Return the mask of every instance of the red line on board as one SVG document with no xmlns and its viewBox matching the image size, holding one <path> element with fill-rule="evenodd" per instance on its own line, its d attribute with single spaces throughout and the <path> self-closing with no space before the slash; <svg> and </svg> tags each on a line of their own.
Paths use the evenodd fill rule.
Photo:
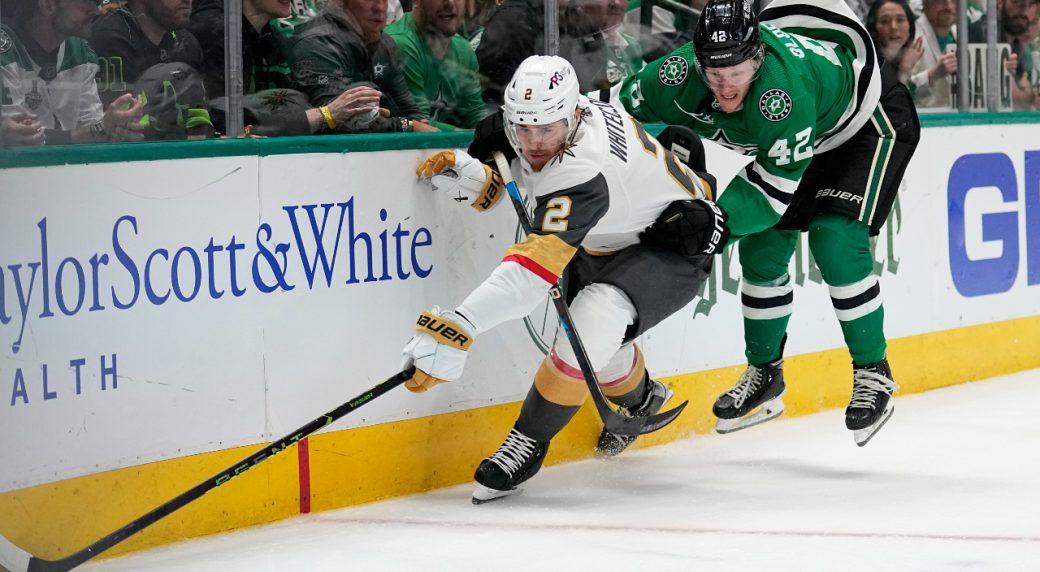
<svg viewBox="0 0 1040 572">
<path fill-rule="evenodd" d="M 300 514 L 306 514 L 311 512 L 310 470 L 309 455 L 309 442 L 306 437 L 297 443 L 299 466 Z"/>
</svg>

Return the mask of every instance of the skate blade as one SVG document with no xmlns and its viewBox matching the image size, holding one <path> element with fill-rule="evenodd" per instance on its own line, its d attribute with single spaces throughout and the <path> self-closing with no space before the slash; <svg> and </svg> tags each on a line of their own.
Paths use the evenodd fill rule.
<svg viewBox="0 0 1040 572">
<path fill-rule="evenodd" d="M 866 445 L 872 438 L 887 422 L 894 412 L 894 404 L 890 402 L 882 416 L 873 424 L 863 429 L 854 430 L 854 438 L 857 446 L 862 447 Z"/>
<path fill-rule="evenodd" d="M 498 490 L 487 487 L 478 483 L 472 497 L 472 504 L 479 505 L 510 496 L 514 496 L 523 492 L 523 484 L 508 490 Z"/>
<path fill-rule="evenodd" d="M 764 403 L 748 414 L 742 417 L 731 419 L 717 419 L 715 429 L 718 434 L 727 434 L 748 428 L 771 420 L 781 415 L 784 410 L 784 406 L 781 395 Z"/>
</svg>

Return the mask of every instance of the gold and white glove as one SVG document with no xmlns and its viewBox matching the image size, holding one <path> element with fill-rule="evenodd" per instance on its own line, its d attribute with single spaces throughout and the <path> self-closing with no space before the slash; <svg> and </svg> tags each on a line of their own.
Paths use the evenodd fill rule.
<svg viewBox="0 0 1040 572">
<path fill-rule="evenodd" d="M 417 393 L 421 393 L 442 382 L 455 381 L 461 377 L 464 368 L 468 350 L 474 338 L 475 327 L 463 316 L 453 311 L 440 312 L 439 308 L 435 307 L 429 311 L 425 311 L 420 314 L 415 327 L 417 332 L 404 348 L 401 369 L 405 369 L 412 365 L 416 367 L 414 375 L 404 384 L 408 390 Z"/>
<path fill-rule="evenodd" d="M 434 190 L 446 192 L 450 197 L 459 202 L 469 201 L 472 207 L 482 212 L 490 209 L 500 200 L 504 190 L 502 179 L 498 172 L 461 150 L 441 151 L 426 158 L 416 169 L 416 175 L 422 181 L 429 181 Z"/>
</svg>

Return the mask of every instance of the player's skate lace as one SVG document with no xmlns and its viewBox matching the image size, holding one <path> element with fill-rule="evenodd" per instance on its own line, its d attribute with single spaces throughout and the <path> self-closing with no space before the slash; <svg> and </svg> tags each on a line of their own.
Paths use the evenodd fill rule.
<svg viewBox="0 0 1040 572">
<path fill-rule="evenodd" d="M 853 392 L 849 408 L 873 408 L 879 391 L 891 395 L 898 389 L 898 385 L 892 380 L 887 377 L 869 369 L 854 369 Z"/>
<path fill-rule="evenodd" d="M 765 379 L 762 368 L 749 364 L 747 368 L 738 381 L 736 385 L 725 393 L 734 399 L 733 407 L 738 408 L 742 406 L 745 400 L 761 386 Z"/>
<path fill-rule="evenodd" d="M 502 445 L 489 459 L 501 468 L 511 477 L 535 451 L 537 441 L 526 436 L 513 428 Z"/>
</svg>

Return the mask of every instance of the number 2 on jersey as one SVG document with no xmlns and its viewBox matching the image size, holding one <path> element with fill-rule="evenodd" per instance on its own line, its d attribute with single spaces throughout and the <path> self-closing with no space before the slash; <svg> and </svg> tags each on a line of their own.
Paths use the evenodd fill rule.
<svg viewBox="0 0 1040 572">
<path fill-rule="evenodd" d="M 542 223 L 542 230 L 545 232 L 563 232 L 569 229 L 569 222 L 567 219 L 571 213 L 572 201 L 568 196 L 560 196 L 550 199 L 546 204 L 546 208 Z"/>
</svg>

